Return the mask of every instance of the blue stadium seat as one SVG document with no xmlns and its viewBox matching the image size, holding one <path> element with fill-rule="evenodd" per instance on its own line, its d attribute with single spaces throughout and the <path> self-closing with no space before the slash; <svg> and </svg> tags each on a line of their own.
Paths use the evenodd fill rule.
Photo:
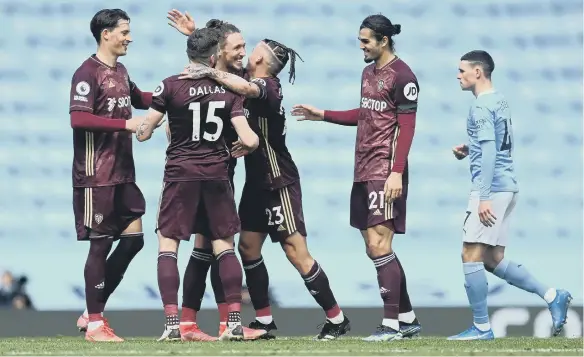
<svg viewBox="0 0 584 357">
<path fill-rule="evenodd" d="M 458 270 L 461 228 L 469 186 L 468 163 L 454 160 L 450 148 L 466 140 L 466 119 L 472 95 L 461 92 L 456 78 L 460 55 L 480 47 L 492 52 L 497 64 L 493 77 L 497 88 L 506 94 L 512 108 L 515 131 L 515 154 L 521 194 L 511 229 L 510 249 L 537 273 L 546 270 L 538 263 L 544 259 L 577 259 L 582 266 L 582 54 L 581 1 L 517 0 L 504 2 L 450 0 L 437 3 L 420 0 L 371 5 L 356 2 L 276 0 L 263 4 L 218 0 L 211 3 L 175 2 L 171 6 L 191 12 L 200 26 L 211 18 L 226 19 L 238 25 L 246 38 L 248 55 L 259 39 L 273 38 L 299 51 L 305 62 L 298 62 L 296 85 L 289 85 L 287 69 L 281 74 L 286 112 L 296 103 L 309 103 L 325 108 L 342 110 L 359 107 L 359 81 L 364 64 L 357 37 L 361 19 L 371 13 L 384 12 L 404 28 L 396 40 L 397 51 L 417 73 L 421 88 L 417 131 L 410 157 L 410 185 L 407 235 L 397 241 L 400 258 L 408 267 L 408 283 L 425 305 L 467 304 L 458 279 L 448 279 L 440 286 L 431 283 L 435 272 L 454 277 L 459 272 L 441 264 L 447 256 Z M 72 141 L 68 110 L 71 75 L 97 46 L 89 31 L 89 18 L 102 7 L 121 7 L 130 12 L 133 39 L 128 56 L 120 59 L 128 67 L 131 78 L 144 91 L 151 91 L 164 78 L 181 71 L 186 62 L 184 46 L 187 39 L 166 25 L 167 4 L 160 2 L 119 1 L 107 0 L 97 3 L 67 1 L 56 3 L 47 0 L 3 1 L 0 10 L 4 28 L 14 29 L 0 33 L 0 115 L 3 119 L 0 140 L 0 247 L 3 263 L 14 265 L 40 258 L 22 247 L 29 241 L 42 248 L 45 254 L 62 254 L 63 258 L 46 272 L 40 265 L 26 264 L 38 308 L 83 308 L 84 302 L 70 287 L 82 283 L 82 274 L 68 274 L 60 284 L 63 295 L 42 293 L 47 284 L 57 284 L 51 274 L 70 271 L 72 263 L 81 266 L 88 246 L 74 243 L 71 183 Z M 352 183 L 355 128 L 298 122 L 290 116 L 288 123 L 288 143 L 301 173 L 306 221 L 312 253 L 323 264 L 343 306 L 379 304 L 371 262 L 366 258 L 359 232 L 349 226 L 349 196 Z M 156 245 L 153 231 L 161 185 L 166 139 L 161 130 L 147 143 L 134 143 L 138 182 L 149 206 L 144 221 L 148 251 L 129 270 L 134 307 L 158 307 L 159 303 L 143 286 L 156 286 L 155 265 L 151 258 Z M 312 298 L 302 290 L 302 284 L 277 247 L 270 245 L 266 254 L 276 295 L 284 306 L 313 306 Z M 571 276 L 559 277 L 558 283 L 571 289 L 577 301 L 582 303 L 582 269 Z M 236 198 L 241 190 L 245 173 L 241 163 L 236 173 Z M 520 296 L 503 294 L 505 304 L 523 304 Z M 414 265 L 420 256 L 436 270 Z M 356 260 L 357 272 L 347 271 L 347 260 Z M 121 298 L 112 302 L 112 307 L 128 307 Z M 184 245 L 185 260 L 188 255 L 188 245 Z"/>
</svg>

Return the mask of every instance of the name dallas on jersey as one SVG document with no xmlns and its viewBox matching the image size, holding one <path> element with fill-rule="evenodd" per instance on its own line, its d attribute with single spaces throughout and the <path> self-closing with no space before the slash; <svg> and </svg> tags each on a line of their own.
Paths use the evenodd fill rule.
<svg viewBox="0 0 584 357">
<path fill-rule="evenodd" d="M 189 95 L 192 96 L 196 96 L 214 94 L 219 94 L 217 93 L 223 94 L 227 91 L 222 87 L 216 86 L 203 86 L 201 87 L 190 87 L 189 90 Z"/>
<path fill-rule="evenodd" d="M 362 97 L 361 100 L 361 107 L 366 109 L 375 110 L 373 111 L 383 112 L 388 106 L 388 104 L 384 101 L 377 100 L 364 97 Z"/>
</svg>

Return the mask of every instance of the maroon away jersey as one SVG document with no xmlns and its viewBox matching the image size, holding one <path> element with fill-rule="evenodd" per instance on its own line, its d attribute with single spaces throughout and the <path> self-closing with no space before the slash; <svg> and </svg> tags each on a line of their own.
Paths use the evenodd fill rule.
<svg viewBox="0 0 584 357">
<path fill-rule="evenodd" d="M 358 182 L 378 180 L 386 180 L 390 173 L 394 158 L 399 128 L 396 116 L 400 113 L 411 113 L 417 110 L 419 87 L 416 77 L 408 65 L 397 57 L 382 68 L 377 70 L 374 63 L 364 68 L 362 76 L 361 97 L 355 152 L 354 182 Z M 407 163 L 403 178 L 407 178 Z"/>
<path fill-rule="evenodd" d="M 282 90 L 278 77 L 254 78 L 252 82 L 258 85 L 260 89 L 260 97 L 246 100 L 246 108 L 250 125 L 260 136 L 260 144 L 257 150 L 245 157 L 246 177 L 246 184 L 255 185 L 267 189 L 273 190 L 281 188 L 299 180 L 298 170 L 286 145 L 286 119 L 284 109 L 281 105 L 283 99 Z"/>
<path fill-rule="evenodd" d="M 89 187 L 108 186 L 117 184 L 135 182 L 135 170 L 132 151 L 132 134 L 126 131 L 114 132 L 103 132 L 74 129 L 73 134 L 74 151 L 73 170 L 73 187 Z M 69 112 L 78 111 L 88 112 L 98 116 L 115 119 L 130 119 L 132 115 L 131 102 L 131 93 L 135 86 L 130 80 L 126 69 L 123 64 L 117 63 L 115 69 L 99 61 L 94 54 L 82 63 L 73 75 L 70 96 L 70 105 Z"/>
<path fill-rule="evenodd" d="M 240 116 L 244 116 L 243 107 L 244 96 L 228 91 L 212 79 L 186 80 L 180 80 L 177 74 L 162 81 L 154 92 L 151 108 L 167 115 L 171 135 L 171 139 L 167 151 L 167 157 L 164 181 L 228 180 L 228 162 L 230 158 L 230 153 L 227 147 L 224 134 L 225 130 L 231 126 L 231 119 Z"/>
</svg>

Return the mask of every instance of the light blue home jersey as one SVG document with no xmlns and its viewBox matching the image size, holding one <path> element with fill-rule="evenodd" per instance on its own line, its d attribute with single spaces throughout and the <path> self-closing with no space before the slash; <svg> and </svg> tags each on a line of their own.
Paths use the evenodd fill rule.
<svg viewBox="0 0 584 357">
<path fill-rule="evenodd" d="M 471 108 L 467 122 L 467 127 L 470 168 L 472 180 L 473 191 L 479 191 L 482 199 L 490 199 L 490 192 L 518 192 L 518 184 L 515 174 L 513 157 L 512 153 L 514 144 L 510 109 L 503 95 L 494 90 L 482 93 L 476 98 Z"/>
</svg>

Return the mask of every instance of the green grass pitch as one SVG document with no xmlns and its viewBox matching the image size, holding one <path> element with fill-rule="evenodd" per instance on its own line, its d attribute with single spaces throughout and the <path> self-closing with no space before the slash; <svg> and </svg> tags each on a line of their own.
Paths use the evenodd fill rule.
<svg viewBox="0 0 584 357">
<path fill-rule="evenodd" d="M 232 356 L 250 355 L 263 356 L 275 355 L 324 356 L 341 355 L 350 356 L 383 355 L 433 355 L 437 356 L 472 355 L 566 355 L 583 356 L 583 339 L 551 338 L 546 339 L 530 338 L 503 338 L 492 341 L 448 341 L 443 338 L 427 337 L 384 343 L 366 343 L 357 338 L 342 338 L 338 340 L 322 342 L 306 338 L 290 338 L 280 337 L 274 341 L 233 342 L 183 343 L 158 342 L 153 338 L 127 338 L 124 343 L 88 343 L 82 338 L 64 337 L 60 338 L 16 338 L 0 339 L 0 356 L 34 355 L 49 356 L 58 355 L 95 356 L 104 355 L 121 356 L 144 355 L 209 355 Z"/>
</svg>

